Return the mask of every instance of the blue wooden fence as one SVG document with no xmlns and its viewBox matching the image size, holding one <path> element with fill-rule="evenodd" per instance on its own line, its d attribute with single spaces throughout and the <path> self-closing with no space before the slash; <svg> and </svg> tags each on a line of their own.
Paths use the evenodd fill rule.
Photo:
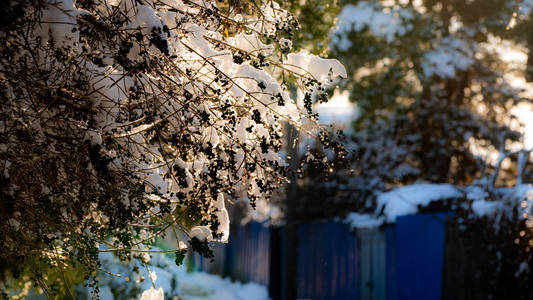
<svg viewBox="0 0 533 300">
<path fill-rule="evenodd" d="M 386 236 L 384 231 L 377 228 L 371 229 L 363 229 L 357 230 L 357 236 L 360 246 L 359 245 L 360 267 L 360 277 L 361 299 L 370 300 L 376 300 L 385 299 L 386 293 L 386 284 L 387 280 L 386 275 L 386 264 L 387 260 L 386 251 Z"/>
<path fill-rule="evenodd" d="M 231 226 L 230 240 L 227 244 L 221 243 L 213 243 L 210 245 L 215 255 L 215 259 L 212 261 L 195 254 L 193 259 L 196 270 L 231 278 L 243 282 L 253 281 L 268 286 L 270 282 L 270 256 L 271 252 L 270 245 L 270 228 L 256 222 L 251 222 L 244 226 L 237 224 Z"/>
<path fill-rule="evenodd" d="M 396 283 L 398 274 L 397 267 L 396 231 L 396 228 L 393 226 L 386 226 L 384 229 L 386 237 L 386 300 L 397 300 L 397 285 Z"/>
<path fill-rule="evenodd" d="M 359 299 L 359 268 L 357 244 L 354 235 L 350 233 L 349 228 L 345 225 L 330 221 L 321 223 L 308 223 L 299 225 L 298 240 L 298 297 L 304 299 L 324 300 L 329 299 Z"/>
<path fill-rule="evenodd" d="M 263 284 L 268 286 L 270 277 L 270 229 L 257 222 L 253 222 L 245 226 L 234 226 L 231 230 L 231 238 L 226 250 L 226 256 L 227 267 L 224 274 L 234 279 L 245 282 L 252 281 Z"/>
<path fill-rule="evenodd" d="M 430 300 L 441 300 L 441 295 L 442 271 L 444 252 L 445 228 L 446 213 L 440 213 L 436 214 L 423 214 L 396 218 L 396 268 L 397 272 L 396 283 L 396 299 L 401 300 L 421 299 Z M 393 239 L 389 242 L 394 243 Z"/>
<path fill-rule="evenodd" d="M 346 225 L 331 221 L 299 224 L 298 237 L 298 258 L 288 258 L 283 255 L 283 244 L 284 232 L 283 228 L 268 228 L 259 223 L 251 222 L 244 226 L 234 224 L 231 228 L 229 244 L 215 245 L 215 262 L 211 263 L 205 259 L 195 258 L 197 269 L 229 277 L 244 282 L 253 281 L 269 286 L 272 299 L 280 299 L 283 281 L 282 266 L 286 263 L 298 263 L 297 295 L 299 299 L 330 300 L 342 299 L 367 300 L 426 300 L 441 299 L 441 288 L 445 233 L 445 220 L 448 214 L 438 213 L 399 217 L 396 224 L 379 229 L 351 232 Z"/>
</svg>

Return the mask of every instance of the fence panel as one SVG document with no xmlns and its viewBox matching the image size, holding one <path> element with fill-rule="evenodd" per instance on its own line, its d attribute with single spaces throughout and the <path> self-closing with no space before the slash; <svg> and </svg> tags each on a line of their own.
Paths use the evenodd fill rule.
<svg viewBox="0 0 533 300">
<path fill-rule="evenodd" d="M 349 230 L 348 226 L 331 221 L 319 223 L 305 223 L 299 225 L 298 258 L 286 258 L 287 264 L 296 259 L 298 263 L 298 298 L 303 299 L 311 299 L 315 300 L 326 299 L 330 300 L 341 299 L 359 299 L 360 294 L 359 285 L 359 268 L 356 238 Z"/>
<path fill-rule="evenodd" d="M 213 251 L 214 259 L 207 259 L 196 253 L 193 254 L 193 259 L 194 269 L 198 271 L 202 271 L 207 273 L 214 274 L 221 276 L 225 276 L 225 267 L 226 263 L 225 260 L 227 245 L 229 244 L 223 243 L 211 243 L 210 246 Z"/>
<path fill-rule="evenodd" d="M 397 268 L 396 264 L 397 258 L 396 239 L 396 227 L 392 225 L 389 225 L 384 228 L 386 237 L 386 300 L 397 300 Z"/>
<path fill-rule="evenodd" d="M 231 225 L 230 239 L 226 248 L 225 259 L 226 264 L 224 273 L 233 279 L 245 282 L 253 281 L 268 286 L 270 277 L 270 228 L 258 222 L 251 222 L 243 226 L 237 224 Z"/>
<path fill-rule="evenodd" d="M 396 278 L 397 300 L 440 300 L 442 296 L 441 290 L 442 284 L 442 271 L 444 251 L 445 229 L 446 213 L 436 213 L 434 214 L 422 214 L 402 217 L 398 217 L 396 222 L 397 276 Z"/>
<path fill-rule="evenodd" d="M 361 292 L 361 300 L 386 300 L 386 294 L 386 235 L 384 231 L 378 228 L 366 229 L 367 228 L 357 230 L 357 236 L 360 243 L 360 270 L 361 282 L 360 286 Z"/>
</svg>

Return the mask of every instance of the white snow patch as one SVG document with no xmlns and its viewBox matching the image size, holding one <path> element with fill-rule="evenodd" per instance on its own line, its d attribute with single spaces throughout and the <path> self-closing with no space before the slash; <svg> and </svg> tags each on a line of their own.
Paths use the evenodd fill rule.
<svg viewBox="0 0 533 300">
<path fill-rule="evenodd" d="M 164 298 L 164 293 L 162 288 L 157 289 L 153 288 L 150 289 L 145 291 L 144 291 L 141 296 L 140 300 L 163 300 Z"/>
<path fill-rule="evenodd" d="M 363 214 L 352 212 L 354 213 L 349 213 L 343 221 L 351 226 L 351 228 L 355 228 L 359 229 L 364 228 L 368 229 L 372 228 L 376 228 L 382 225 L 385 221 L 383 217 L 377 217 L 373 215 L 369 214 Z"/>
<path fill-rule="evenodd" d="M 394 223 L 397 217 L 406 215 L 417 214 L 419 207 L 428 206 L 432 202 L 441 200 L 466 197 L 467 201 L 471 201 L 471 208 L 473 213 L 473 217 L 498 217 L 503 215 L 510 216 L 515 212 L 516 204 L 519 203 L 519 212 L 526 221 L 529 226 L 533 227 L 533 185 L 524 184 L 509 188 L 492 188 L 492 191 L 497 195 L 496 200 L 490 201 L 491 197 L 488 191 L 486 185 L 478 185 L 484 181 L 480 181 L 476 184 L 464 187 L 460 187 L 449 184 L 415 184 L 397 188 L 381 194 L 377 198 L 377 208 L 374 214 L 370 214 L 350 213 L 342 222 L 349 224 L 353 228 L 373 228 L 381 226 L 384 223 Z M 382 212 L 383 216 L 377 217 Z"/>
<path fill-rule="evenodd" d="M 455 73 L 459 70 L 465 70 L 474 63 L 474 45 L 465 40 L 460 39 L 452 36 L 447 36 L 440 41 L 434 49 L 424 54 L 424 62 L 421 64 L 424 69 L 424 74 L 428 77 L 435 75 L 446 78 L 455 76 Z"/>
<path fill-rule="evenodd" d="M 36 35 L 41 38 L 43 42 L 49 42 L 52 38 L 56 46 L 60 47 L 65 46 L 69 46 L 73 47 L 75 43 L 79 38 L 79 32 L 72 30 L 76 24 L 76 17 L 81 11 L 76 8 L 73 0 L 63 0 L 59 1 L 53 1 L 44 7 L 46 8 L 42 12 L 41 21 L 36 31 Z"/>
<path fill-rule="evenodd" d="M 493 215 L 502 207 L 502 203 L 498 201 L 493 201 L 477 200 L 472 203 L 472 209 L 475 215 L 479 217 Z"/>
<path fill-rule="evenodd" d="M 408 215 L 418 213 L 418 206 L 425 206 L 434 201 L 459 197 L 464 196 L 457 188 L 450 184 L 414 184 L 408 186 L 397 188 L 378 196 L 377 201 L 378 206 L 377 210 L 379 213 L 382 209 L 387 222 L 394 222 L 398 216 Z"/>
<path fill-rule="evenodd" d="M 330 75 L 334 78 L 338 76 L 344 78 L 348 77 L 346 71 L 343 65 L 337 59 L 324 59 L 309 53 L 307 50 L 302 50 L 297 53 L 292 53 L 287 56 L 287 60 L 283 62 L 287 69 L 297 74 L 304 76 L 309 74 L 317 80 L 322 81 L 327 79 Z"/>
<path fill-rule="evenodd" d="M 346 34 L 352 31 L 361 31 L 368 27 L 373 34 L 384 39 L 390 43 L 395 37 L 405 35 L 408 31 L 412 30 L 412 25 L 408 22 L 413 18 L 413 14 L 410 10 L 404 9 L 392 9 L 387 11 L 383 11 L 383 7 L 376 3 L 367 1 L 362 1 L 355 5 L 349 4 L 344 6 L 338 16 L 337 28 L 331 33 L 331 44 L 336 46 L 339 50 L 344 51 L 348 50 L 352 45 Z"/>
<path fill-rule="evenodd" d="M 123 299 L 139 288 L 143 294 L 134 298 L 142 300 L 163 300 L 165 295 L 169 297 L 176 296 L 184 300 L 268 300 L 268 289 L 264 286 L 253 282 L 247 283 L 232 282 L 229 278 L 224 278 L 202 272 L 188 272 L 186 265 L 176 266 L 173 259 L 162 253 L 152 252 L 153 257 L 149 264 L 150 271 L 157 273 L 158 278 L 154 289 L 152 282 L 148 279 L 150 275 L 144 265 L 138 262 L 122 263 L 109 252 L 99 254 L 104 271 L 122 275 L 119 277 L 107 275 L 100 278 L 101 299 L 106 300 Z M 132 273 L 132 264 L 136 264 L 141 273 Z M 131 277 L 130 281 L 125 281 L 124 277 Z M 155 246 L 152 250 L 159 251 Z M 117 290 L 120 294 L 114 294 Z"/>
<path fill-rule="evenodd" d="M 221 241 L 223 242 L 227 242 L 229 237 L 230 229 L 230 224 L 228 212 L 225 206 L 224 197 L 222 194 L 219 194 L 217 198 L 216 205 L 216 209 L 217 209 L 216 213 L 219 223 L 217 230 L 220 233 L 222 233 Z"/>
<path fill-rule="evenodd" d="M 474 63 L 474 55 L 475 51 L 473 43 L 467 41 L 453 36 L 448 36 L 441 39 L 434 49 L 424 54 L 424 58 L 423 67 L 425 76 L 429 77 L 435 75 L 446 78 L 453 77 L 458 70 L 465 70 Z"/>
<path fill-rule="evenodd" d="M 206 226 L 195 226 L 191 229 L 190 233 L 190 237 L 193 238 L 195 237 L 196 238 L 201 241 L 210 241 L 212 238 L 211 230 Z"/>
</svg>

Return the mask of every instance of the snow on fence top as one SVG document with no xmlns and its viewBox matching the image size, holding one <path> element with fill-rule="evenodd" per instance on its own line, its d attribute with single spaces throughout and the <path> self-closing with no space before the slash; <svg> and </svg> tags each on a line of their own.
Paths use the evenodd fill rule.
<svg viewBox="0 0 533 300">
<path fill-rule="evenodd" d="M 414 184 L 409 186 L 399 187 L 387 192 L 381 194 L 376 198 L 377 208 L 373 214 L 364 214 L 353 212 L 348 214 L 344 221 L 353 228 L 373 228 L 378 227 L 386 223 L 394 223 L 397 217 L 402 216 L 416 214 L 420 207 L 424 207 L 433 202 L 450 199 L 464 199 L 465 203 L 469 203 L 474 217 L 494 216 L 500 214 L 512 215 L 513 210 L 518 204 L 521 211 L 521 215 L 524 219 L 530 219 L 532 215 L 533 199 L 533 186 L 524 184 L 509 188 L 491 188 L 493 197 L 484 186 L 476 185 L 462 187 L 449 184 Z M 529 223 L 533 224 L 532 220 L 528 220 Z"/>
<path fill-rule="evenodd" d="M 383 210 L 384 216 L 388 222 L 394 222 L 397 216 L 414 214 L 418 212 L 418 206 L 425 206 L 434 201 L 453 198 L 462 197 L 463 195 L 457 188 L 450 184 L 416 184 L 394 189 L 389 192 L 384 193 L 378 196 L 377 201 L 378 206 L 377 211 Z"/>
</svg>

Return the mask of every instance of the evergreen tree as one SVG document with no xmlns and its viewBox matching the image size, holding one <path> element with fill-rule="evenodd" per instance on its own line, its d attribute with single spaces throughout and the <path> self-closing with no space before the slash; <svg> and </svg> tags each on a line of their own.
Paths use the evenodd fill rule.
<svg viewBox="0 0 533 300">
<path fill-rule="evenodd" d="M 511 143 L 521 141 L 521 136 L 512 123 L 511 110 L 525 99 L 520 88 L 512 85 L 503 74 L 514 72 L 524 77 L 523 69 L 514 70 L 491 45 L 512 41 L 519 48 L 527 47 L 527 40 L 522 33 L 524 26 L 529 26 L 529 16 L 519 12 L 518 25 L 513 28 L 507 28 L 517 10 L 515 1 L 496 1 L 450 1 L 362 1 L 346 4 L 339 15 L 339 26 L 332 36 L 334 51 L 346 65 L 353 80 L 347 81 L 344 87 L 350 91 L 350 99 L 355 102 L 360 113 L 354 123 L 359 158 L 355 167 L 361 187 L 382 190 L 394 185 L 411 183 L 417 180 L 466 184 L 486 176 L 496 166 L 473 150 L 473 144 L 488 151 L 508 151 Z M 511 176 L 500 176 L 497 183 L 507 185 L 514 183 L 516 168 Z M 511 157 L 516 162 L 516 155 Z"/>
</svg>

